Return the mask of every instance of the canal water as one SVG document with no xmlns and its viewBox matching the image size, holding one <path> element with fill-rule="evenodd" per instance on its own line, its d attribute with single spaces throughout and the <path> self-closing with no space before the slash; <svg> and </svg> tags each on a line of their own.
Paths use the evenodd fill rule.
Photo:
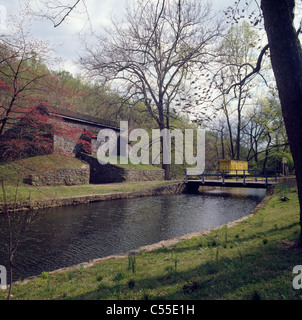
<svg viewBox="0 0 302 320">
<path fill-rule="evenodd" d="M 44 271 L 50 271 L 95 259 L 132 250 L 142 246 L 154 243 L 171 238 L 221 225 L 238 219 L 249 214 L 262 199 L 265 195 L 265 189 L 226 189 L 222 190 L 215 190 L 196 195 L 183 194 L 179 195 L 165 195 L 132 199 L 108 201 L 65 207 L 46 209 L 43 217 L 33 224 L 26 234 L 22 243 L 17 250 L 15 258 L 14 280 L 40 274 Z M 6 255 L 0 252 L 0 265 L 7 266 Z M 4 240 L 2 235 L 0 241 L 1 249 L 4 245 Z M 5 223 L 3 215 L 0 222 L 2 227 Z"/>
</svg>

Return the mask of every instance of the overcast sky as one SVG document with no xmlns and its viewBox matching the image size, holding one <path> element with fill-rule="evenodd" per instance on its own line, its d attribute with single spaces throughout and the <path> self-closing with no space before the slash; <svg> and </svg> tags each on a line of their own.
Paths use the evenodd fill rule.
<svg viewBox="0 0 302 320">
<path fill-rule="evenodd" d="M 56 55 L 62 58 L 63 63 L 58 68 L 64 69 L 75 74 L 77 71 L 75 61 L 77 60 L 82 52 L 79 40 L 78 33 L 88 32 L 91 24 L 95 32 L 102 29 L 102 27 L 110 24 L 112 15 L 119 17 L 123 14 L 123 9 L 127 0 L 86 0 L 86 6 L 90 22 L 90 24 L 87 19 L 87 13 L 84 12 L 85 8 L 82 6 L 77 7 L 77 10 L 72 13 L 65 22 L 55 29 L 52 22 L 47 20 L 39 21 L 35 21 L 31 23 L 31 33 L 35 38 L 49 42 L 50 45 L 56 47 Z M 0 11 L 4 6 L 8 19 L 11 15 L 15 15 L 24 9 L 24 0 L 0 0 Z M 212 2 L 214 10 L 224 10 L 228 6 L 233 4 L 235 0 L 213 0 Z M 65 3 L 72 3 L 76 0 L 61 0 Z M 6 31 L 9 32 L 9 21 Z M 34 4 L 38 0 L 31 0 Z"/>
</svg>

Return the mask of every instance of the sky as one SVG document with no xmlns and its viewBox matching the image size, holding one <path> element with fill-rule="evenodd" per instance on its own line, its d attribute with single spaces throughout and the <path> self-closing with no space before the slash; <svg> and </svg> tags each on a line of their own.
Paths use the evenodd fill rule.
<svg viewBox="0 0 302 320">
<path fill-rule="evenodd" d="M 91 26 L 97 34 L 102 28 L 110 25 L 112 15 L 118 18 L 122 17 L 124 8 L 127 0 L 85 0 L 86 8 L 82 5 L 78 6 L 76 10 L 58 27 L 54 28 L 53 24 L 50 20 L 32 21 L 29 28 L 33 37 L 40 40 L 47 42 L 50 46 L 55 48 L 55 55 L 63 61 L 55 67 L 58 69 L 63 69 L 72 73 L 76 74 L 80 71 L 77 66 L 76 62 L 83 53 L 79 38 L 79 34 L 90 33 Z M 10 15 L 17 15 L 24 12 L 26 0 L 0 0 L 0 21 L 4 12 L 7 19 L 5 32 L 9 33 Z M 234 0 L 212 0 L 213 10 L 223 10 L 234 2 Z M 74 3 L 76 0 L 59 0 L 64 3 Z M 30 0 L 33 6 L 40 0 Z"/>
</svg>

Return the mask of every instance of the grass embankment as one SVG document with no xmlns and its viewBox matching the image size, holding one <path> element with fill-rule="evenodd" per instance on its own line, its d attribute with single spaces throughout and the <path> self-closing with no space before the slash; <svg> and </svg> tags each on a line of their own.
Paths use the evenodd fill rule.
<svg viewBox="0 0 302 320">
<path fill-rule="evenodd" d="M 148 182 L 126 183 L 119 183 L 99 185 L 91 185 L 93 184 L 85 185 L 69 186 L 47 187 L 33 187 L 22 185 L 18 187 L 17 192 L 17 201 L 38 200 L 46 199 L 50 198 L 69 197 L 88 195 L 101 194 L 111 193 L 140 191 L 158 187 L 174 183 L 173 181 L 159 181 L 155 182 Z M 16 188 L 12 186 L 7 186 L 6 189 L 7 201 L 14 201 L 15 199 Z M 3 200 L 3 195 L 0 191 L 0 204 Z"/>
<path fill-rule="evenodd" d="M 27 175 L 39 173 L 44 173 L 48 171 L 53 171 L 66 168 L 82 168 L 83 162 L 78 159 L 61 154 L 51 154 L 53 155 L 39 156 L 1 165 L 0 166 L 0 180 L 3 179 L 6 193 L 7 201 L 19 201 L 34 200 L 61 197 L 67 197 L 87 195 L 121 192 L 131 192 L 165 185 L 172 182 L 149 182 L 127 183 L 119 183 L 99 185 L 88 185 L 66 186 L 44 187 L 36 187 L 25 184 L 23 180 Z M 150 165 L 139 165 L 137 169 L 145 169 L 156 168 Z M 124 167 L 129 168 L 136 167 L 130 163 L 129 166 L 124 164 Z M 3 194 L 1 190 L 0 195 L 0 202 L 3 202 Z"/>
<path fill-rule="evenodd" d="M 301 264 L 301 249 L 292 249 L 293 240 L 297 239 L 299 232 L 299 207 L 296 187 L 278 186 L 270 202 L 255 215 L 240 223 L 230 228 L 225 227 L 205 235 L 180 242 L 170 247 L 165 247 L 152 252 L 141 252 L 138 256 L 106 261 L 87 269 L 82 268 L 57 274 L 51 274 L 44 272 L 41 276 L 22 285 L 14 285 L 12 299 L 130 299 L 282 299 L 301 299 L 302 291 L 293 289 L 292 281 L 295 276 L 292 272 L 294 266 Z M 280 200 L 280 196 L 286 196 L 290 200 L 285 202 Z M 0 298 L 6 298 L 6 292 L 0 292 Z"/>
</svg>

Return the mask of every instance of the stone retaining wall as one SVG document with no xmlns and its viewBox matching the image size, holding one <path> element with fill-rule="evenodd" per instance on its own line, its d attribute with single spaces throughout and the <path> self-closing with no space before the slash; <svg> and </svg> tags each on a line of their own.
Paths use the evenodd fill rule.
<svg viewBox="0 0 302 320">
<path fill-rule="evenodd" d="M 75 185 L 82 185 L 89 184 L 90 176 L 90 172 L 89 168 L 79 168 L 75 169 L 69 168 L 65 168 L 50 172 L 46 172 L 42 174 L 32 174 L 25 178 L 24 182 L 33 186 L 60 186 L 64 185 L 68 186 Z"/>
<path fill-rule="evenodd" d="M 86 161 L 90 166 L 90 183 L 96 184 L 107 183 L 131 182 L 152 181 L 161 181 L 165 180 L 164 170 L 160 169 L 149 170 L 133 169 L 128 169 L 110 164 L 102 165 L 98 162 L 97 158 L 81 153 L 79 156 L 80 159 Z"/>
</svg>

